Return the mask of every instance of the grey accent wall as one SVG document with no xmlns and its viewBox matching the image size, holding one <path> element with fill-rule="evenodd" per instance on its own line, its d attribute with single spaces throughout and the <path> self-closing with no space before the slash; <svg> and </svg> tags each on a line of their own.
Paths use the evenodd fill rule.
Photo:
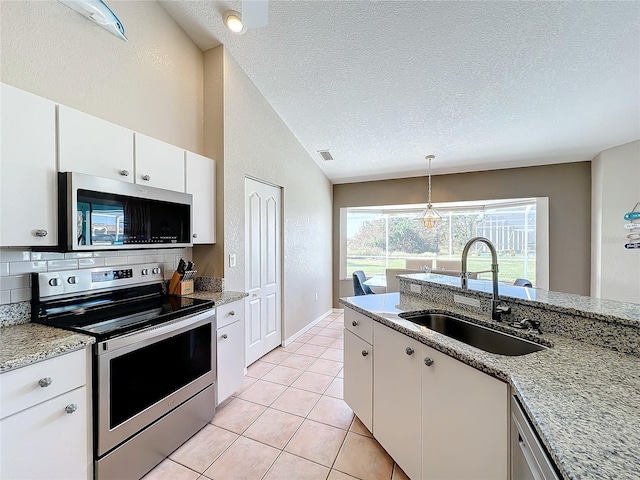
<svg viewBox="0 0 640 480">
<path fill-rule="evenodd" d="M 591 234 L 591 162 L 573 163 L 436 176 L 432 177 L 432 201 L 445 202 L 532 197 L 549 197 L 549 290 L 588 295 L 590 290 Z M 337 298 L 353 294 L 352 281 L 339 279 L 340 208 L 346 207 L 427 203 L 427 176 L 402 179 L 334 185 L 333 208 L 333 263 L 334 279 L 333 296 L 334 306 L 338 308 Z"/>
</svg>

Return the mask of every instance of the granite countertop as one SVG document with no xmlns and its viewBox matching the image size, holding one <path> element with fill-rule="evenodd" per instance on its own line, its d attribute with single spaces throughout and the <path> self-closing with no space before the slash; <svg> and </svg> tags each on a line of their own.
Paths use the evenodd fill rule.
<svg viewBox="0 0 640 480">
<path fill-rule="evenodd" d="M 510 384 L 521 400 L 529 416 L 551 455 L 553 460 L 565 479 L 636 479 L 640 478 L 640 376 L 640 358 L 579 342 L 566 337 L 544 333 L 541 337 L 552 344 L 552 348 L 527 355 L 511 357 L 488 353 L 398 317 L 403 310 L 416 310 L 406 303 L 401 305 L 398 292 L 384 295 L 370 295 L 340 299 L 340 303 L 371 318 Z M 421 309 L 433 308 L 469 317 L 469 312 L 424 301 Z M 474 315 L 474 320 L 495 325 L 488 316 Z"/>
<path fill-rule="evenodd" d="M 640 326 L 640 310 L 637 304 L 634 304 L 560 292 L 548 291 L 544 289 L 521 287 L 503 283 L 499 283 L 499 295 L 507 300 L 532 306 L 538 306 L 542 303 L 546 308 L 565 313 L 579 315 L 621 324 Z M 440 286 L 456 291 L 460 290 L 461 278 L 433 273 L 426 274 L 408 274 L 402 276 L 409 279 L 414 283 L 436 283 Z M 469 291 L 486 293 L 491 296 L 492 290 L 492 280 L 484 280 L 468 279 Z"/>
<path fill-rule="evenodd" d="M 33 323 L 26 323 L 0 328 L 0 373 L 4 373 L 10 370 L 48 359 L 63 354 L 84 348 L 88 345 L 95 343 L 95 337 Z"/>
<path fill-rule="evenodd" d="M 227 291 L 220 292 L 206 291 L 197 291 L 192 294 L 186 296 L 199 299 L 209 300 L 213 300 L 216 306 L 222 305 L 240 300 L 248 296 L 248 293 L 243 292 Z"/>
</svg>

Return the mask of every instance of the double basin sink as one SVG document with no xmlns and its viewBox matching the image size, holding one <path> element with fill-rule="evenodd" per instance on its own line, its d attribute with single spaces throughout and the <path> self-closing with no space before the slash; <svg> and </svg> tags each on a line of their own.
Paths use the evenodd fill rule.
<svg viewBox="0 0 640 480">
<path fill-rule="evenodd" d="M 512 335 L 489 328 L 443 313 L 407 312 L 398 315 L 404 319 L 485 351 L 492 353 L 509 356 L 519 356 L 543 350 L 548 348 L 538 344 Z"/>
</svg>

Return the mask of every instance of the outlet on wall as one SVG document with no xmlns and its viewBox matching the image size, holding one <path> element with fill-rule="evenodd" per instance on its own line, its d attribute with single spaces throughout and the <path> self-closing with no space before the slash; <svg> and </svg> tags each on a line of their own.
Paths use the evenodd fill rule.
<svg viewBox="0 0 640 480">
<path fill-rule="evenodd" d="M 318 301 L 318 293 L 315 293 L 315 301 Z"/>
</svg>

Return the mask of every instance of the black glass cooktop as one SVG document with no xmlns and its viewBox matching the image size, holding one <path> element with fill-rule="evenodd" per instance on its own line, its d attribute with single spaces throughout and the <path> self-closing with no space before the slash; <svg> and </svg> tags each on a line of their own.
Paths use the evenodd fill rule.
<svg viewBox="0 0 640 480">
<path fill-rule="evenodd" d="M 102 340 L 129 333 L 152 326 L 171 321 L 209 309 L 214 307 L 214 301 L 185 297 L 172 296 L 163 294 L 160 286 L 153 285 L 132 288 L 77 298 L 44 302 L 32 302 L 32 321 L 43 324 L 87 334 Z"/>
</svg>

